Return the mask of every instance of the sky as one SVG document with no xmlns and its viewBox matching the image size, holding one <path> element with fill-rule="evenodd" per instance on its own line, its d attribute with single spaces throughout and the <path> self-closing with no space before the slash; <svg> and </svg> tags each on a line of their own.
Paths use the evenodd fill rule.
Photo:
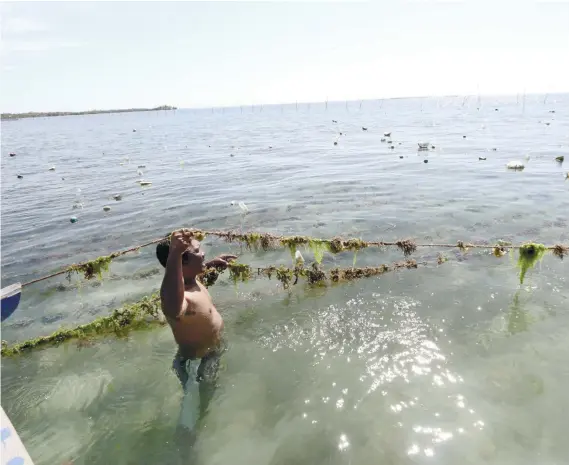
<svg viewBox="0 0 569 465">
<path fill-rule="evenodd" d="M 549 93 L 569 92 L 569 1 L 545 2 L 520 0 L 426 1 L 378 0 L 372 3 L 346 3 L 144 2 L 3 2 L 0 6 L 0 106 L 2 112 L 49 111 L 73 111 L 116 108 L 149 107 L 167 104 L 185 108 L 230 106 L 437 95 Z"/>
</svg>

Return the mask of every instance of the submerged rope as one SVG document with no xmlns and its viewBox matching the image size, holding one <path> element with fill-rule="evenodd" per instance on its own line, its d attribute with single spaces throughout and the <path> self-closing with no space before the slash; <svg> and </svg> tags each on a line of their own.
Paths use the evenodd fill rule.
<svg viewBox="0 0 569 465">
<path fill-rule="evenodd" d="M 158 325 L 164 325 L 166 321 L 162 317 L 159 293 L 155 293 L 149 297 L 145 297 L 141 301 L 127 305 L 115 310 L 108 316 L 98 318 L 89 323 L 72 328 L 61 328 L 50 335 L 40 337 L 14 344 L 10 346 L 2 341 L 1 356 L 10 356 L 20 354 L 36 348 L 58 345 L 68 340 L 78 340 L 79 346 L 89 345 L 95 336 L 114 335 L 118 337 L 125 337 L 131 330 L 140 329 L 145 329 Z M 402 269 L 413 269 L 427 263 L 417 263 L 414 259 L 390 264 L 384 264 L 377 267 L 349 268 L 334 268 L 327 271 L 320 270 L 319 265 L 315 263 L 308 268 L 298 264 L 295 268 L 279 267 L 273 266 L 255 269 L 246 264 L 230 263 L 228 268 L 230 277 L 235 283 L 248 280 L 256 276 L 270 278 L 274 277 L 282 283 L 285 289 L 297 283 L 301 277 L 306 279 L 308 285 L 323 285 L 367 277 L 378 276 L 387 272 Z M 206 286 L 214 285 L 222 271 L 211 268 L 203 273 L 200 278 Z"/>
<path fill-rule="evenodd" d="M 198 241 L 207 236 L 214 236 L 230 242 L 238 242 L 242 244 L 246 244 L 249 248 L 267 250 L 278 247 L 288 247 L 293 253 L 298 246 L 306 246 L 314 249 L 316 255 L 323 253 L 323 249 L 334 254 L 344 251 L 356 251 L 370 247 L 387 247 L 394 246 L 400 249 L 406 258 L 420 247 L 431 248 L 457 248 L 463 251 L 470 249 L 492 249 L 495 255 L 500 256 L 508 250 L 521 249 L 527 248 L 529 244 L 514 245 L 502 242 L 495 245 L 472 244 L 459 241 L 455 244 L 435 243 L 416 244 L 412 239 L 403 239 L 395 241 L 366 241 L 356 238 L 345 239 L 338 237 L 330 239 L 320 239 L 307 236 L 285 236 L 268 233 L 238 233 L 230 231 L 187 229 Z M 67 266 L 61 270 L 35 279 L 21 285 L 25 287 L 60 275 L 82 272 L 87 280 L 96 275 L 100 275 L 103 270 L 107 270 L 109 264 L 113 259 L 158 243 L 164 240 L 164 236 L 151 241 L 89 261 Z M 551 251 L 560 258 L 569 253 L 569 246 L 560 244 L 545 246 L 538 244 L 541 249 Z"/>
</svg>

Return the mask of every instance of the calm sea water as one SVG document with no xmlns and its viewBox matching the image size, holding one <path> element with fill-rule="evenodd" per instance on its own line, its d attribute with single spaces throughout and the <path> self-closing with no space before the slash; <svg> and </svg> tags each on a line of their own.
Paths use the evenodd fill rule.
<svg viewBox="0 0 569 465">
<path fill-rule="evenodd" d="M 547 255 L 520 287 L 514 257 L 494 258 L 486 250 L 463 254 L 446 251 L 449 262 L 321 289 L 298 285 L 288 291 L 265 279 L 233 287 L 225 278 L 211 292 L 225 320 L 230 349 L 224 359 L 218 391 L 200 425 L 194 447 L 175 433 L 183 393 L 170 367 L 175 347 L 167 327 L 135 334 L 124 340 L 109 338 L 82 349 L 73 343 L 2 361 L 2 403 L 37 464 L 250 464 L 560 464 L 569 462 L 569 444 L 566 440 L 569 378 L 569 277 L 567 263 Z M 31 279 L 66 265 L 164 235 L 175 227 L 238 228 L 329 237 L 337 235 L 389 240 L 410 237 L 420 241 L 493 243 L 498 240 L 568 243 L 569 165 L 555 163 L 555 156 L 569 157 L 569 95 L 412 99 L 308 105 L 102 115 L 21 120 L 2 124 L 2 286 Z M 158 289 L 162 273 L 151 248 L 115 261 L 103 282 L 72 284 L 62 277 L 25 288 L 18 312 L 2 326 L 2 340 L 14 342 L 87 321 Z M 288 251 L 253 253 L 206 238 L 206 253 L 239 252 L 243 262 L 260 266 L 291 261 Z M 357 264 L 380 264 L 403 258 L 398 250 L 359 252 Z M 325 257 L 325 265 L 351 266 L 353 255 Z M 506 171 L 506 162 L 531 156 L 524 171 Z M 420 249 L 414 258 L 434 261 L 439 250 Z M 429 141 L 436 149 L 417 153 L 417 142 Z M 244 218 L 233 201 L 247 203 L 251 213 Z M 379 140 L 390 131 L 394 149 Z M 142 189 L 135 181 L 142 177 L 154 184 Z"/>
</svg>

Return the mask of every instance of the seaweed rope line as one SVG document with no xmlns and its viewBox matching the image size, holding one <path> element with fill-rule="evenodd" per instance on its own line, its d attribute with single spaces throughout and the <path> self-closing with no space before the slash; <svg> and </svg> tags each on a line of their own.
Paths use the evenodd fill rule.
<svg viewBox="0 0 569 465">
<path fill-rule="evenodd" d="M 1 356 L 7 356 L 14 355 L 37 348 L 50 345 L 56 345 L 71 340 L 89 340 L 94 336 L 113 335 L 124 336 L 132 330 L 148 328 L 155 325 L 164 325 L 165 321 L 160 316 L 160 300 L 158 292 L 135 303 L 126 304 L 119 308 L 112 311 L 110 315 L 97 318 L 90 322 L 71 328 L 62 327 L 50 335 L 38 337 L 10 345 L 2 341 Z M 285 289 L 297 283 L 300 276 L 306 279 L 308 285 L 317 285 L 324 284 L 328 281 L 336 283 L 358 279 L 379 276 L 389 272 L 405 269 L 413 269 L 429 264 L 425 262 L 418 263 L 414 260 L 406 260 L 389 264 L 383 264 L 377 267 L 349 268 L 335 268 L 325 271 L 320 270 L 317 264 L 312 264 L 309 268 L 299 265 L 294 268 L 280 267 L 253 268 L 248 265 L 240 264 L 230 264 L 229 273 L 234 282 L 247 281 L 255 276 L 266 277 L 270 279 L 274 277 L 282 283 Z M 205 282 L 208 287 L 215 284 L 217 277 L 224 272 L 209 268 L 204 274 L 213 273 Z"/>
<path fill-rule="evenodd" d="M 466 243 L 459 241 L 455 244 L 442 244 L 434 243 L 418 244 L 411 240 L 385 241 L 365 241 L 353 238 L 345 239 L 338 237 L 331 239 L 320 239 L 307 236 L 284 236 L 267 233 L 236 233 L 229 231 L 190 229 L 185 230 L 201 240 L 206 236 L 212 236 L 224 239 L 229 242 L 239 242 L 265 249 L 275 248 L 278 243 L 282 246 L 296 249 L 297 246 L 323 245 L 328 247 L 331 253 L 338 253 L 344 251 L 356 251 L 369 247 L 383 247 L 394 246 L 400 248 L 406 257 L 420 247 L 472 249 L 493 249 L 496 256 L 504 251 L 524 248 L 527 244 L 518 245 L 504 244 L 487 245 Z M 88 261 L 78 264 L 70 265 L 61 270 L 22 284 L 24 287 L 64 274 L 73 272 L 84 271 L 89 279 L 87 270 L 91 267 L 91 276 L 93 273 L 92 268 L 94 261 Z M 114 252 L 109 255 L 100 258 L 109 262 L 113 259 L 163 241 L 166 237 L 161 237 L 125 250 Z M 558 244 L 553 246 L 539 246 L 544 250 L 552 250 L 556 256 L 561 258 L 569 252 L 569 246 Z"/>
</svg>

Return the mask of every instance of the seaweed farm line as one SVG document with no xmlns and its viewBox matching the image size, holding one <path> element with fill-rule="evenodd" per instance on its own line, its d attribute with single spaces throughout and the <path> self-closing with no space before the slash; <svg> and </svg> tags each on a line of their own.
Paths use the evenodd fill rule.
<svg viewBox="0 0 569 465">
<path fill-rule="evenodd" d="M 18 343 L 10 346 L 2 341 L 1 355 L 6 356 L 19 354 L 37 348 L 59 344 L 72 339 L 80 340 L 82 344 L 89 343 L 94 336 L 108 335 L 125 336 L 132 330 L 139 329 L 146 329 L 157 324 L 161 325 L 165 323 L 161 315 L 159 294 L 154 294 L 136 303 L 127 305 L 119 309 L 114 310 L 109 316 L 99 318 L 89 323 L 71 329 L 63 328 L 53 334 Z M 334 283 L 382 275 L 387 272 L 403 269 L 414 269 L 420 265 L 414 260 L 408 260 L 374 267 L 355 268 L 335 268 L 325 272 L 315 263 L 309 268 L 299 265 L 292 268 L 271 266 L 254 270 L 249 266 L 241 264 L 229 264 L 229 275 L 235 284 L 247 281 L 256 275 L 271 279 L 274 275 L 286 290 L 290 285 L 296 285 L 300 277 L 305 278 L 309 285 L 325 285 L 327 281 Z M 201 279 L 207 287 L 214 285 L 222 272 L 212 268 L 203 273 Z"/>
<path fill-rule="evenodd" d="M 320 263 L 324 250 L 334 254 L 344 251 L 356 251 L 369 247 L 398 247 L 406 257 L 412 254 L 418 247 L 439 248 L 457 248 L 464 251 L 471 249 L 491 249 L 496 256 L 502 256 L 506 250 L 521 250 L 520 256 L 533 256 L 534 252 L 540 251 L 542 256 L 547 249 L 561 259 L 569 252 L 569 246 L 561 244 L 546 246 L 541 244 L 529 243 L 517 245 L 500 241 L 494 245 L 473 244 L 459 241 L 455 244 L 418 244 L 410 239 L 394 241 L 366 241 L 354 238 L 346 239 L 341 238 L 323 239 L 305 236 L 283 236 L 267 233 L 252 232 L 246 233 L 241 232 L 192 229 L 184 229 L 201 242 L 206 236 L 214 236 L 225 240 L 230 243 L 235 242 L 246 244 L 249 248 L 267 250 L 278 246 L 289 247 L 293 256 L 297 247 L 305 246 L 314 252 L 317 262 Z M 131 253 L 137 252 L 142 248 L 156 244 L 166 239 L 162 237 L 139 245 L 82 263 L 69 265 L 62 270 L 43 276 L 22 284 L 22 288 L 63 274 L 81 273 L 88 279 L 101 275 L 103 271 L 108 271 L 109 264 L 115 258 Z"/>
</svg>

